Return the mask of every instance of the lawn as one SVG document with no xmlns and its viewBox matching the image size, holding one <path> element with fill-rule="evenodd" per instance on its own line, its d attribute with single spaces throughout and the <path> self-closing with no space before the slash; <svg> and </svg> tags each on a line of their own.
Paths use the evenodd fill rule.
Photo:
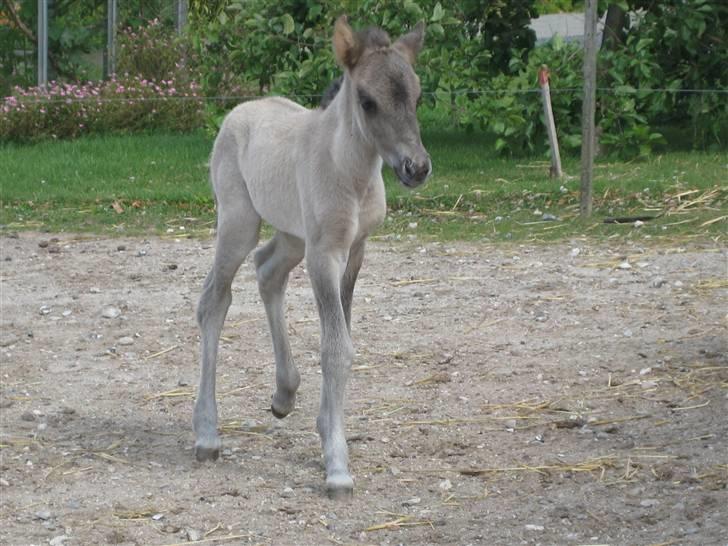
<svg viewBox="0 0 728 546">
<path fill-rule="evenodd" d="M 385 169 L 390 215 L 375 237 L 489 240 L 545 240 L 588 233 L 608 237 L 673 237 L 677 236 L 722 237 L 728 224 L 728 154 L 724 152 L 671 152 L 652 156 L 649 160 L 626 162 L 603 158 L 596 163 L 594 216 L 588 221 L 578 220 L 579 161 L 574 157 L 564 159 L 565 180 L 550 180 L 546 158 L 502 158 L 494 155 L 489 144 L 481 134 L 431 128 L 423 130 L 423 141 L 433 157 L 434 175 L 420 191 L 410 192 L 396 182 L 390 169 Z M 207 179 L 207 161 L 212 143 L 210 135 L 200 134 L 113 136 L 0 147 L 0 224 L 3 230 L 32 230 L 136 234 L 172 233 L 178 236 L 206 235 L 214 225 L 214 204 Z M 603 224 L 605 216 L 657 216 L 636 230 L 633 224 Z"/>
</svg>

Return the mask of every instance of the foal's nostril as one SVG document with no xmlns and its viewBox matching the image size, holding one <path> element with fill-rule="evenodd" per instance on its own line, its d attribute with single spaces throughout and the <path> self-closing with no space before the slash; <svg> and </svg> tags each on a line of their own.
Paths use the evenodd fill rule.
<svg viewBox="0 0 728 546">
<path fill-rule="evenodd" d="M 404 170 L 407 175 L 407 176 L 412 177 L 415 175 L 416 171 L 415 165 L 411 159 L 407 158 L 404 162 Z"/>
</svg>

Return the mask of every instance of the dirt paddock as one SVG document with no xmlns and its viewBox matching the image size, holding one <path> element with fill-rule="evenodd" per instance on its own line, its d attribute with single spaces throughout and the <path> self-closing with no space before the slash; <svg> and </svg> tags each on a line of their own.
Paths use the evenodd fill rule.
<svg viewBox="0 0 728 546">
<path fill-rule="evenodd" d="M 168 545 L 199 541 L 205 544 L 518 544 L 569 545 L 728 544 L 728 395 L 726 248 L 712 243 L 677 242 L 672 246 L 574 241 L 547 246 L 372 241 L 354 298 L 353 333 L 357 353 L 348 389 L 347 423 L 355 496 L 350 503 L 335 503 L 325 498 L 320 448 L 314 425 L 319 397 L 318 320 L 305 269 L 300 265 L 292 274 L 287 299 L 291 343 L 302 377 L 298 409 L 283 422 L 269 413 L 274 368 L 269 336 L 250 261 L 239 271 L 220 349 L 218 398 L 225 451 L 215 464 L 198 464 L 192 454 L 191 413 L 198 369 L 195 303 L 213 254 L 212 241 L 165 238 L 98 239 L 59 235 L 25 233 L 2 235 L 1 427 L 0 544 L 119 544 Z"/>
</svg>

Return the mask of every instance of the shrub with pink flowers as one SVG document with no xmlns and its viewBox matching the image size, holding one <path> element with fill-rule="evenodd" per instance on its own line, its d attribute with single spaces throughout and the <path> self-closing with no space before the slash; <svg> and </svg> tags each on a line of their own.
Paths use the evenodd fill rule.
<svg viewBox="0 0 728 546">
<path fill-rule="evenodd" d="M 155 20 L 146 27 L 135 31 L 127 28 L 120 36 L 119 66 L 123 73 L 101 82 L 72 83 L 50 82 L 46 87 L 16 88 L 0 104 L 0 141 L 28 142 L 49 138 L 74 138 L 85 134 L 124 133 L 159 130 L 166 131 L 187 131 L 203 127 L 205 123 L 205 105 L 197 79 L 187 67 L 187 57 L 177 38 L 166 30 Z"/>
</svg>

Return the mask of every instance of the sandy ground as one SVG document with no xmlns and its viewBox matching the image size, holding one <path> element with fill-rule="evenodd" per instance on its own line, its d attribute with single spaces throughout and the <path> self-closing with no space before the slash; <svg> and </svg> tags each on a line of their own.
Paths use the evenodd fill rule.
<svg viewBox="0 0 728 546">
<path fill-rule="evenodd" d="M 356 492 L 353 501 L 339 504 L 325 498 L 319 439 L 314 431 L 320 382 L 317 315 L 304 267 L 294 270 L 288 292 L 291 342 L 302 376 L 298 410 L 280 422 L 268 412 L 274 374 L 269 336 L 250 261 L 239 272 L 221 346 L 218 387 L 224 451 L 217 463 L 197 464 L 192 453 L 191 409 L 198 372 L 195 303 L 213 255 L 212 241 L 177 239 L 92 239 L 60 235 L 23 233 L 2 235 L 1 427 L 0 544 L 119 544 L 166 545 L 198 540 L 208 544 L 625 544 L 728 545 L 728 392 L 726 248 L 709 243 L 678 243 L 669 247 L 572 241 L 550 246 L 503 246 L 380 241 L 371 243 L 355 297 L 353 331 L 357 353 L 348 391 L 347 427 Z"/>
</svg>

